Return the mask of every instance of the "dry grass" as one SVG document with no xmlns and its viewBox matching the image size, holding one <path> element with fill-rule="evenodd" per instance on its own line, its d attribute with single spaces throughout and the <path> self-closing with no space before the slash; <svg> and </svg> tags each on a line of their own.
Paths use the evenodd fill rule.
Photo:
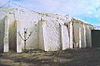
<svg viewBox="0 0 100 66">
<path fill-rule="evenodd" d="M 0 54 L 1 58 L 0 56 L 0 66 L 100 66 L 100 49 L 98 48 L 89 48 L 85 49 L 75 49 L 71 50 L 71 49 L 63 51 L 51 52 L 46 52 L 39 50 L 33 50 L 30 52 L 26 51 L 28 52 L 18 54 L 16 53 L 8 52 L 10 53 L 4 53 Z"/>
</svg>

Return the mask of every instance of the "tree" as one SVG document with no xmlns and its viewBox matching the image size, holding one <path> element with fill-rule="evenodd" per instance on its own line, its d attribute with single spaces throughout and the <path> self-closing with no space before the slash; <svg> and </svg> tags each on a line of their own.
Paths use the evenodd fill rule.
<svg viewBox="0 0 100 66">
<path fill-rule="evenodd" d="M 19 35 L 24 42 L 24 50 L 26 50 L 26 43 L 28 39 L 29 39 L 32 34 L 32 31 L 30 32 L 28 36 L 27 37 L 28 32 L 27 34 L 27 28 L 24 28 L 24 36 L 22 38 L 22 34 L 21 36 L 20 32 L 18 32 Z"/>
</svg>

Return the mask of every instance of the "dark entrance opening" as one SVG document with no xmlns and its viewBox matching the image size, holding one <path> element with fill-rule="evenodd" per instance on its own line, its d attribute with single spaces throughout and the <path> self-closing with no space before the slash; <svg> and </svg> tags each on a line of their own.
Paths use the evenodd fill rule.
<svg viewBox="0 0 100 66">
<path fill-rule="evenodd" d="M 91 34 L 92 38 L 92 46 L 95 47 L 100 47 L 100 30 L 92 30 Z"/>
<path fill-rule="evenodd" d="M 16 48 L 17 50 L 16 39 L 17 28 L 17 24 L 15 20 L 10 26 L 9 29 L 9 50 L 12 51 L 16 52 L 17 51 Z"/>
</svg>

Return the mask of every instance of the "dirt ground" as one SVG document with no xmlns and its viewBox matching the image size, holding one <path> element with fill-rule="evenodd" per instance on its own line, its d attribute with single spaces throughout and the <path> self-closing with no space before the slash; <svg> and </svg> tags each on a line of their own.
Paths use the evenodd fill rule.
<svg viewBox="0 0 100 66">
<path fill-rule="evenodd" d="M 40 50 L 32 50 L 21 53 L 10 52 L 6 53 L 1 53 L 0 56 L 0 66 L 100 66 L 100 48 L 88 48 L 86 49 L 70 49 L 62 51 L 52 52 L 47 52 Z"/>
</svg>

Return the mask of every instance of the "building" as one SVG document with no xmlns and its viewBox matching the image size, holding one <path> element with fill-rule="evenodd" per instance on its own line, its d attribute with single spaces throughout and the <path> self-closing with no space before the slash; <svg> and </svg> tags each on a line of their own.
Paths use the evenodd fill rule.
<svg viewBox="0 0 100 66">
<path fill-rule="evenodd" d="M 68 16 L 63 16 L 55 14 L 45 13 L 41 13 L 35 12 L 20 8 L 17 9 L 9 10 L 9 12 L 5 12 L 2 16 L 1 14 L 2 17 L 0 21 L 0 37 L 0 48 L 1 52 L 8 52 L 14 50 L 12 51 L 21 52 L 24 48 L 29 49 L 41 49 L 47 51 L 52 51 L 63 50 L 71 48 L 81 48 L 92 47 L 91 38 L 91 30 L 95 28 L 91 25 L 86 23 L 83 23 L 82 21 L 74 19 Z M 26 39 L 28 40 L 25 40 Z"/>
</svg>

